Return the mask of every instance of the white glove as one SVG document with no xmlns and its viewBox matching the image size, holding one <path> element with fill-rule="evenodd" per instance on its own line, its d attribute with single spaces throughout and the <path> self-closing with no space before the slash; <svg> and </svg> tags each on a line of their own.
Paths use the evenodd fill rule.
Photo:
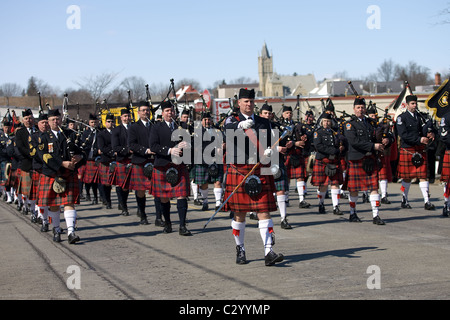
<svg viewBox="0 0 450 320">
<path fill-rule="evenodd" d="M 246 130 L 252 128 L 254 124 L 254 121 L 252 119 L 248 119 L 248 120 L 243 121 L 238 124 L 238 128 L 240 128 Z"/>
<path fill-rule="evenodd" d="M 271 157 L 273 153 L 272 149 L 269 148 L 264 151 L 264 156 L 267 157 Z"/>
</svg>

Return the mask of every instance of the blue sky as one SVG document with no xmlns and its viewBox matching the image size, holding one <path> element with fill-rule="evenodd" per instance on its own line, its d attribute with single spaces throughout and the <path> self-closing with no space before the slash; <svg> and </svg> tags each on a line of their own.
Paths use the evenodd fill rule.
<svg viewBox="0 0 450 320">
<path fill-rule="evenodd" d="M 448 72 L 450 67 L 448 35 L 450 24 L 438 24 L 443 18 L 437 15 L 450 4 L 449 0 L 417 1 L 396 0 L 392 1 L 362 0 L 320 1 L 258 0 L 224 1 L 208 0 L 173 1 L 131 0 L 126 1 L 80 0 L 1 0 L 0 5 L 0 83 L 13 82 L 25 87 L 29 78 L 34 76 L 61 90 L 78 87 L 76 81 L 105 72 L 118 72 L 118 82 L 129 76 L 140 76 L 150 83 L 169 83 L 169 79 L 194 78 L 202 84 L 203 89 L 220 79 L 232 80 L 243 76 L 258 80 L 257 58 L 265 41 L 274 57 L 274 70 L 281 74 L 302 74 L 313 73 L 319 80 L 345 70 L 355 80 L 374 72 L 386 58 L 403 65 L 412 61 L 429 68 L 432 72 Z M 80 29 L 69 30 L 65 22 L 71 17 L 66 11 L 71 4 L 80 7 Z M 371 15 L 366 8 L 374 4 L 380 8 L 380 29 L 369 29 L 366 24 Z"/>
</svg>

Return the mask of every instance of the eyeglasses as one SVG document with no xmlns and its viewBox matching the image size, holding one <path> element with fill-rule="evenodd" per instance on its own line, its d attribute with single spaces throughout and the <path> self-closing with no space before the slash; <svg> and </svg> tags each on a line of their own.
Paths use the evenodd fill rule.
<svg viewBox="0 0 450 320">
<path fill-rule="evenodd" d="M 107 120 L 106 122 L 109 123 L 113 123 L 115 121 L 111 120 Z"/>
</svg>

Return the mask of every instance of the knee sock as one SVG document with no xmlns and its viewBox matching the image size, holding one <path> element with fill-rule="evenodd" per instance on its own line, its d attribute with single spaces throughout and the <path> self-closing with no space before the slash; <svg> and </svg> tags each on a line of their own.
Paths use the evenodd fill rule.
<svg viewBox="0 0 450 320">
<path fill-rule="evenodd" d="M 353 196 L 349 195 L 350 212 L 351 214 L 356 213 L 356 204 L 358 200 L 358 196 Z"/>
<path fill-rule="evenodd" d="M 187 199 L 178 199 L 177 202 L 177 208 L 180 222 L 180 226 L 184 226 L 186 224 L 187 206 Z"/>
<path fill-rule="evenodd" d="M 304 193 L 305 181 L 297 181 L 296 186 L 297 184 L 297 189 L 299 196 L 299 200 L 300 202 L 304 200 Z"/>
<path fill-rule="evenodd" d="M 422 192 L 423 198 L 424 198 L 424 202 L 427 203 L 429 200 L 429 194 L 428 196 L 429 188 L 429 182 L 427 181 L 422 181 L 424 182 L 419 182 L 419 186 Z"/>
<path fill-rule="evenodd" d="M 245 231 L 246 223 L 244 222 L 237 222 L 234 220 L 232 220 L 231 225 L 233 231 L 233 235 L 235 240 L 236 245 L 241 247 L 244 248 Z"/>
<path fill-rule="evenodd" d="M 378 208 L 380 204 L 380 195 L 378 194 L 374 194 L 376 195 L 370 195 L 369 197 L 372 209 L 373 217 L 375 218 L 377 215 L 378 217 Z"/>
<path fill-rule="evenodd" d="M 140 211 L 141 217 L 141 218 L 145 218 L 146 216 L 145 210 L 146 202 L 146 198 L 145 196 L 141 198 L 136 195 L 136 199 L 139 211 Z"/>
<path fill-rule="evenodd" d="M 170 209 L 171 205 L 170 202 L 166 202 L 166 203 L 161 202 L 161 208 L 162 214 L 166 223 L 170 224 L 171 222 L 170 213 Z"/>
<path fill-rule="evenodd" d="M 159 197 L 155 197 L 154 200 L 155 205 L 156 219 L 161 219 L 162 217 L 162 205 L 161 201 Z"/>
<path fill-rule="evenodd" d="M 55 231 L 60 231 L 60 212 L 58 211 L 52 211 L 48 210 L 48 216 L 50 217 L 52 226 L 55 228 Z"/>
<path fill-rule="evenodd" d="M 273 227 L 273 223 L 272 219 L 269 219 L 265 220 L 259 220 L 258 222 L 258 226 L 260 231 L 261 239 L 262 237 L 265 253 L 266 256 L 271 250 L 272 248 L 272 239 Z"/>
<path fill-rule="evenodd" d="M 194 200 L 198 199 L 198 185 L 192 181 L 191 184 L 191 186 L 193 194 Z"/>
<path fill-rule="evenodd" d="M 219 206 L 221 204 L 222 196 L 222 190 L 224 189 L 220 188 L 214 188 L 214 193 L 216 202 L 216 206 Z"/>
<path fill-rule="evenodd" d="M 318 190 L 317 191 L 318 198 L 319 200 L 319 204 L 323 204 L 324 203 L 325 195 L 326 197 L 326 192 L 322 192 Z"/>
<path fill-rule="evenodd" d="M 411 183 L 410 182 L 408 183 L 404 181 L 402 181 L 402 185 L 401 190 L 403 193 L 402 195 L 405 197 L 406 201 L 408 201 L 408 195 Z"/>
<path fill-rule="evenodd" d="M 388 180 L 380 180 L 379 183 L 380 187 L 381 195 L 382 198 L 387 197 Z"/>
<path fill-rule="evenodd" d="M 74 232 L 76 221 L 77 213 L 76 215 L 76 210 L 65 210 L 64 213 L 64 217 L 68 231 L 68 234 Z"/>
<path fill-rule="evenodd" d="M 285 195 L 277 195 L 277 202 L 281 218 L 282 222 L 286 217 L 286 208 Z"/>
<path fill-rule="evenodd" d="M 202 196 L 203 199 L 203 203 L 206 203 L 207 205 L 208 201 L 208 196 L 209 190 L 208 188 L 204 190 L 200 188 L 200 192 Z"/>
<path fill-rule="evenodd" d="M 340 190 L 338 189 L 331 189 L 331 193 L 333 208 L 334 208 L 339 205 Z"/>
</svg>

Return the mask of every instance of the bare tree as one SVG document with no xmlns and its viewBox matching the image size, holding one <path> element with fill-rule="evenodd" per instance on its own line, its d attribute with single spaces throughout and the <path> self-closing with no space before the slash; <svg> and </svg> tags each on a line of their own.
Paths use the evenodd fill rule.
<svg viewBox="0 0 450 320">
<path fill-rule="evenodd" d="M 91 93 L 86 90 L 82 89 L 77 90 L 71 89 L 67 89 L 66 92 L 68 95 L 69 103 L 72 104 L 91 104 L 94 100 L 91 94 Z"/>
<path fill-rule="evenodd" d="M 146 90 L 145 85 L 147 84 L 144 79 L 140 77 L 132 76 L 133 77 L 128 77 L 124 79 L 121 83 L 121 85 L 124 89 L 129 90 L 130 90 L 132 95 L 132 99 L 135 101 L 141 101 L 145 100 L 146 96 Z"/>
<path fill-rule="evenodd" d="M 23 89 L 20 85 L 13 83 L 5 83 L 1 85 L 0 88 L 1 95 L 6 97 L 21 96 Z"/>
<path fill-rule="evenodd" d="M 242 77 L 237 78 L 233 80 L 229 81 L 229 84 L 249 84 L 257 82 L 253 79 L 249 77 L 242 76 Z"/>
<path fill-rule="evenodd" d="M 418 65 L 415 61 L 411 61 L 405 66 L 396 66 L 395 71 L 396 76 L 396 80 L 404 81 L 408 81 L 413 91 L 417 85 L 425 85 L 432 84 L 432 79 L 430 75 L 430 69 L 426 67 Z"/>
<path fill-rule="evenodd" d="M 396 66 L 392 59 L 390 59 L 384 61 L 377 70 L 378 74 L 378 78 L 380 81 L 384 81 L 388 82 L 393 80 L 395 77 Z"/>
<path fill-rule="evenodd" d="M 194 79 L 188 78 L 183 78 L 183 79 L 176 81 L 174 87 L 175 85 L 175 90 L 177 90 L 185 86 L 191 85 L 191 87 L 195 89 L 200 90 L 201 87 L 200 82 Z"/>
<path fill-rule="evenodd" d="M 76 82 L 80 87 L 80 88 L 85 90 L 89 92 L 93 98 L 95 102 L 99 101 L 105 98 L 106 89 L 108 88 L 117 77 L 118 73 L 110 72 L 105 72 L 96 76 L 84 77 L 81 82 Z"/>
</svg>

